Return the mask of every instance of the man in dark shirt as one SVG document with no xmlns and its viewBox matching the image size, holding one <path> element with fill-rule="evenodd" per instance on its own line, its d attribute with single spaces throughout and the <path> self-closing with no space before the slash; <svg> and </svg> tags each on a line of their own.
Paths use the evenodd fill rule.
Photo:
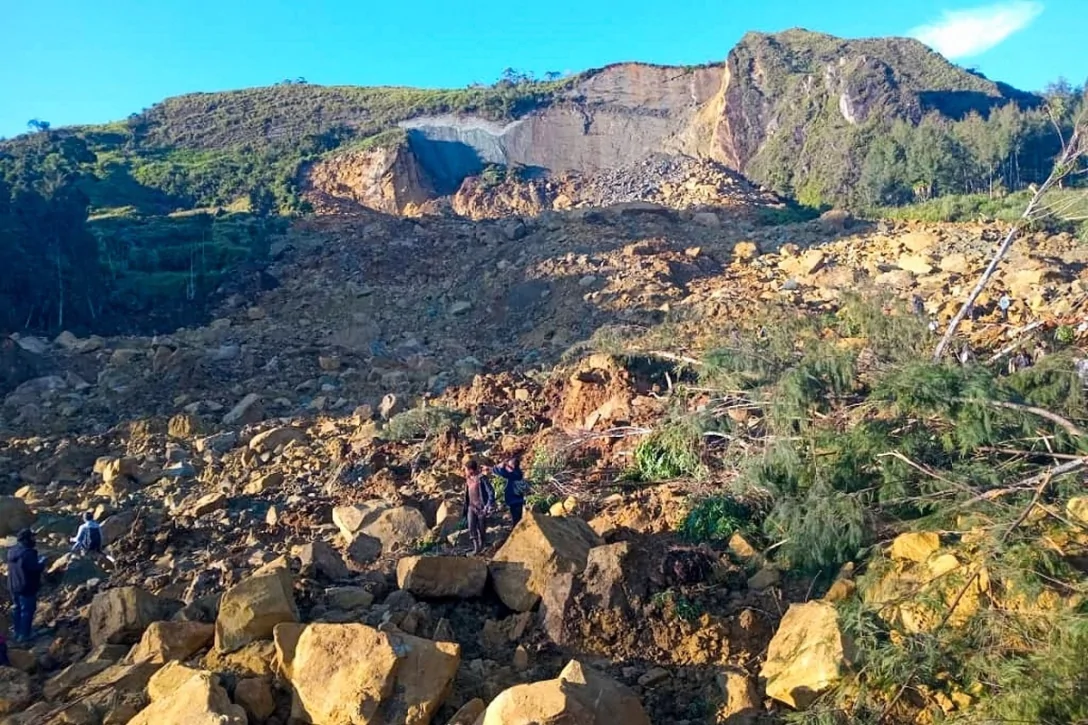
<svg viewBox="0 0 1088 725">
<path fill-rule="evenodd" d="M 17 537 L 17 545 L 7 551 L 8 578 L 9 588 L 14 608 L 13 615 L 14 640 L 18 642 L 26 642 L 31 638 L 33 621 L 44 564 L 44 558 L 38 555 L 33 533 L 27 529 L 20 532 Z"/>
<path fill-rule="evenodd" d="M 520 466 L 520 459 L 519 455 L 514 455 L 493 469 L 493 473 L 505 480 L 504 497 L 505 502 L 511 513 L 512 523 L 516 526 L 522 517 L 525 501 L 525 484 L 524 475 Z"/>
<path fill-rule="evenodd" d="M 473 555 L 479 554 L 483 550 L 484 544 L 483 540 L 486 527 L 486 516 L 494 504 L 494 491 L 486 476 L 481 473 L 479 465 L 476 460 L 469 460 L 465 465 L 466 488 L 465 493 L 465 509 L 470 537 L 473 543 Z"/>
</svg>

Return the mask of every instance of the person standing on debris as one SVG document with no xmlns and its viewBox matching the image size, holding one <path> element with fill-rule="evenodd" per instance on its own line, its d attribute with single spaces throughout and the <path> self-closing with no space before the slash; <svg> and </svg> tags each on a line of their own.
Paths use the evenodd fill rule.
<svg viewBox="0 0 1088 725">
<path fill-rule="evenodd" d="M 520 456 L 515 454 L 493 469 L 494 474 L 504 479 L 505 483 L 504 494 L 504 500 L 510 511 L 512 522 L 515 527 L 522 518 L 525 501 L 525 492 L 526 484 L 520 464 Z"/>
<path fill-rule="evenodd" d="M 470 537 L 473 543 L 473 555 L 479 554 L 484 549 L 484 535 L 486 528 L 486 518 L 494 504 L 494 489 L 482 473 L 478 463 L 474 459 L 470 459 L 465 465 L 466 488 L 465 493 L 465 509 Z"/>
<path fill-rule="evenodd" d="M 998 305 L 1003 321 L 1007 322 L 1010 308 L 1012 303 L 1012 301 L 1008 294 L 1003 294 L 999 300 Z"/>
<path fill-rule="evenodd" d="M 45 559 L 38 555 L 33 534 L 28 528 L 17 534 L 17 545 L 8 550 L 7 557 L 9 591 L 13 604 L 13 624 L 14 640 L 19 643 L 31 640 L 33 622 Z"/>
<path fill-rule="evenodd" d="M 76 553 L 82 553 L 101 554 L 103 540 L 100 526 L 94 519 L 93 513 L 89 511 L 84 513 L 84 522 L 79 528 L 76 536 L 72 541 L 74 542 L 71 552 Z"/>
</svg>

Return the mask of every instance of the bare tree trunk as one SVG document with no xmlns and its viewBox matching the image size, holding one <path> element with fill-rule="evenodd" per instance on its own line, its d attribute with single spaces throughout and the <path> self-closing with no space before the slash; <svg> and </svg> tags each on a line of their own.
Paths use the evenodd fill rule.
<svg viewBox="0 0 1088 725">
<path fill-rule="evenodd" d="M 64 322 L 64 308 L 65 304 L 62 265 L 61 256 L 58 249 L 56 257 L 57 285 L 58 285 L 58 319 L 57 324 L 59 330 L 63 330 Z"/>
</svg>

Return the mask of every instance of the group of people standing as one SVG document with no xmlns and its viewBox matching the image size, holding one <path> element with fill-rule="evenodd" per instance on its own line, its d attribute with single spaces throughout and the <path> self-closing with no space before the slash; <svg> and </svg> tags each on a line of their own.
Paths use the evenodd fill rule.
<svg viewBox="0 0 1088 725">
<path fill-rule="evenodd" d="M 520 455 L 514 454 L 495 467 L 482 466 L 474 459 L 469 459 L 465 464 L 465 493 L 464 508 L 474 556 L 483 550 L 487 517 L 496 507 L 496 497 L 492 478 L 496 476 L 504 480 L 503 495 L 504 501 L 510 513 L 512 524 L 516 525 L 522 518 L 527 490 L 527 483 L 520 465 Z"/>
</svg>

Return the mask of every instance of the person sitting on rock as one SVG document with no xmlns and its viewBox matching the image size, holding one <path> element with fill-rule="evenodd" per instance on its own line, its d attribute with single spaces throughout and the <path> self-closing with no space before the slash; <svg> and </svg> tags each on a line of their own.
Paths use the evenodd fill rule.
<svg viewBox="0 0 1088 725">
<path fill-rule="evenodd" d="M 508 458 L 501 464 L 491 469 L 494 474 L 504 479 L 505 483 L 504 494 L 504 500 L 510 511 L 512 522 L 515 527 L 522 518 L 525 501 L 525 494 L 526 484 L 520 464 L 520 456 L 516 454 Z"/>
<path fill-rule="evenodd" d="M 87 511 L 83 515 L 84 522 L 78 529 L 76 537 L 71 540 L 74 542 L 71 552 L 78 553 L 102 554 L 102 548 L 103 540 L 101 528 L 94 518 L 93 512 Z"/>
<path fill-rule="evenodd" d="M 26 642 L 31 639 L 33 622 L 45 559 L 38 555 L 33 532 L 27 528 L 17 534 L 17 545 L 8 550 L 7 557 L 9 591 L 13 604 L 13 639 L 17 642 Z"/>
<path fill-rule="evenodd" d="M 484 549 L 484 535 L 486 528 L 486 518 L 494 504 L 495 497 L 493 488 L 481 471 L 477 460 L 471 459 L 465 463 L 465 509 L 470 537 L 473 543 L 473 555 L 479 554 Z"/>
</svg>

